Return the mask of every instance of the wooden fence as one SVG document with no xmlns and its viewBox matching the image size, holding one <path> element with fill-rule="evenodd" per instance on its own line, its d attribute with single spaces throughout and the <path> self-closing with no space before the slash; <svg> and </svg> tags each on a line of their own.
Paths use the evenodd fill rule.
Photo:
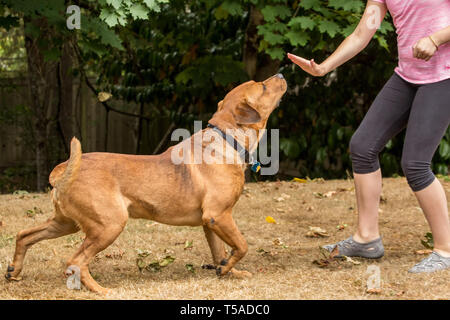
<svg viewBox="0 0 450 320">
<path fill-rule="evenodd" d="M 108 121 L 108 144 L 105 149 L 106 131 L 106 110 L 85 84 L 74 81 L 73 112 L 76 116 L 75 123 L 81 139 L 84 152 L 103 151 L 135 154 L 137 138 L 137 118 L 123 115 L 113 112 L 109 112 Z M 31 164 L 35 154 L 23 140 L 23 134 L 26 126 L 20 117 L 7 124 L 0 122 L 0 168 Z M 19 106 L 28 106 L 30 101 L 27 84 L 24 79 L 0 79 L 0 110 L 12 112 Z M 139 107 L 131 102 L 126 104 L 127 112 L 137 113 Z M 113 100 L 108 102 L 114 107 L 119 109 L 123 106 Z"/>
</svg>

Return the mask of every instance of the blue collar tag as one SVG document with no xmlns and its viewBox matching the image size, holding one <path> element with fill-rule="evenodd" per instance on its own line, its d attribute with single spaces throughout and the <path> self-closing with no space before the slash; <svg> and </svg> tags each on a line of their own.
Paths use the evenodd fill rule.
<svg viewBox="0 0 450 320">
<path fill-rule="evenodd" d="M 257 173 L 258 172 L 260 171 L 261 167 L 261 166 L 260 162 L 256 161 L 252 164 L 251 169 L 252 171 Z"/>
</svg>

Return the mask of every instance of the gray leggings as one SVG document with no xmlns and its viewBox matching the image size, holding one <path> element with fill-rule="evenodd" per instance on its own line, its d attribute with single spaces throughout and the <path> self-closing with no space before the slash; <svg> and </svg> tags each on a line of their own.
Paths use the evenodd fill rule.
<svg viewBox="0 0 450 320">
<path fill-rule="evenodd" d="M 401 166 L 410 186 L 413 191 L 419 191 L 430 185 L 435 179 L 430 167 L 433 156 L 450 123 L 450 79 L 430 84 L 416 85 L 406 81 L 394 73 L 378 95 L 357 130 L 352 137 L 350 143 L 350 152 L 354 172 L 360 174 L 370 173 L 380 169 L 378 155 L 388 141 L 406 127 L 406 135 L 403 147 Z"/>
</svg>

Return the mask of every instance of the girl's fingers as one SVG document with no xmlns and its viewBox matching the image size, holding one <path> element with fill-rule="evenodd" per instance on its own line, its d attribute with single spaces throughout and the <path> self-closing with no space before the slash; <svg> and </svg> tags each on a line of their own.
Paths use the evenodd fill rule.
<svg viewBox="0 0 450 320">
<path fill-rule="evenodd" d="M 295 55 L 288 53 L 288 58 L 292 61 L 297 64 L 308 65 L 309 63 L 309 61 L 305 59 Z"/>
</svg>

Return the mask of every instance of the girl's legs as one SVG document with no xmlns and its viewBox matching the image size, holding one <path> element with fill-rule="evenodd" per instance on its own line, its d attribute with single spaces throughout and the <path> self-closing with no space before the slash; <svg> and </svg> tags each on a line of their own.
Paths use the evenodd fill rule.
<svg viewBox="0 0 450 320">
<path fill-rule="evenodd" d="M 422 190 L 415 193 L 416 196 L 428 222 L 432 231 L 434 243 L 434 250 L 445 257 L 450 257 L 450 224 L 448 214 L 447 201 L 445 193 L 442 186 L 439 181 L 436 179 L 429 186 Z"/>
<path fill-rule="evenodd" d="M 382 184 L 382 177 L 378 159 L 378 155 L 389 140 L 406 127 L 417 88 L 402 79 L 395 73 L 379 93 L 357 130 L 350 141 L 350 150 L 353 166 L 358 215 L 358 228 L 353 237 L 354 240 L 360 243 L 367 243 L 380 237 L 378 226 L 378 213 Z"/>
<path fill-rule="evenodd" d="M 443 137 L 450 123 L 450 79 L 421 86 L 418 90 L 412 106 L 408 123 L 402 157 L 402 167 L 409 183 L 416 196 L 430 226 L 433 235 L 435 251 L 445 257 L 450 257 L 450 226 L 446 196 L 441 184 L 435 177 L 431 170 L 431 160 Z"/>
<path fill-rule="evenodd" d="M 378 225 L 378 219 L 379 213 L 378 213 L 380 197 L 382 189 L 382 181 L 381 170 L 379 169 L 374 172 L 365 174 L 360 174 L 354 173 L 355 193 L 356 193 L 358 216 L 358 228 L 356 232 L 353 236 L 354 240 L 360 243 L 366 243 L 379 238 L 380 236 Z"/>
<path fill-rule="evenodd" d="M 323 246 L 328 250 L 333 250 L 337 245 L 340 255 L 353 256 L 360 256 L 370 258 L 380 258 L 384 253 L 378 228 L 378 210 L 381 191 L 381 172 L 378 159 L 378 155 L 389 140 L 406 127 L 414 98 L 418 88 L 405 81 L 394 73 L 378 95 L 352 138 L 350 142 L 350 152 L 353 166 L 356 196 L 358 211 L 358 228 L 354 236 L 336 244 Z"/>
</svg>

